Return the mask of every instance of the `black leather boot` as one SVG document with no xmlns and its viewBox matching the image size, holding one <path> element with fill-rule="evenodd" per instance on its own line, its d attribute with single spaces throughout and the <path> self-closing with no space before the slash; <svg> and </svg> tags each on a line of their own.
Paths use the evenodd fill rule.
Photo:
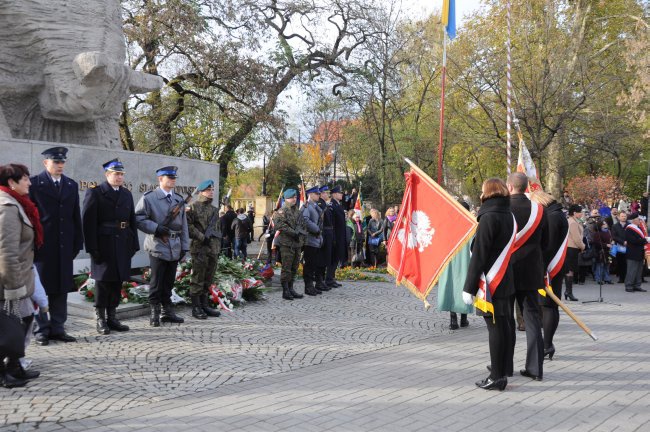
<svg viewBox="0 0 650 432">
<path fill-rule="evenodd" d="M 159 304 L 154 304 L 150 305 L 150 326 L 155 327 L 159 327 L 160 325 L 161 305 Z"/>
<path fill-rule="evenodd" d="M 203 320 L 207 319 L 207 315 L 204 311 L 202 307 L 200 299 L 198 295 L 193 295 L 191 296 L 192 308 L 192 316 L 197 319 Z"/>
<path fill-rule="evenodd" d="M 18 359 L 9 362 L 6 367 L 6 373 L 12 377 L 17 380 L 29 380 L 37 378 L 40 376 L 40 372 L 32 369 L 26 370 L 23 368 Z"/>
<path fill-rule="evenodd" d="M 450 315 L 450 322 L 449 329 L 451 330 L 455 330 L 459 329 L 459 327 L 457 319 L 457 315 L 455 312 L 451 312 Z"/>
<path fill-rule="evenodd" d="M 0 387 L 11 388 L 18 387 L 22 387 L 26 385 L 28 381 L 25 379 L 18 378 L 14 376 L 8 371 L 6 365 L 5 367 L 4 361 L 0 361 Z"/>
<path fill-rule="evenodd" d="M 116 314 L 116 308 L 107 308 L 107 318 L 106 322 L 109 329 L 121 332 L 129 331 L 129 327 L 123 324 L 117 319 Z"/>
<path fill-rule="evenodd" d="M 331 287 L 327 286 L 324 282 L 324 280 L 323 276 L 320 271 L 316 271 L 316 280 L 315 287 L 317 290 L 324 291 L 330 291 Z"/>
<path fill-rule="evenodd" d="M 300 299 L 304 297 L 303 295 L 296 292 L 293 287 L 294 283 L 294 281 L 290 281 L 288 284 L 289 292 L 295 300 L 296 299 Z"/>
<path fill-rule="evenodd" d="M 577 298 L 573 296 L 572 290 L 573 284 L 573 276 L 566 276 L 565 279 L 565 300 L 575 301 L 579 301 L 578 300 Z"/>
<path fill-rule="evenodd" d="M 283 292 L 282 298 L 286 300 L 293 300 L 293 297 L 289 290 L 289 282 L 283 281 L 280 283 L 282 284 Z"/>
<path fill-rule="evenodd" d="M 467 318 L 467 314 L 461 314 L 460 327 L 467 327 L 469 326 L 469 322 Z"/>
<path fill-rule="evenodd" d="M 110 330 L 106 321 L 106 308 L 95 308 L 96 316 L 96 329 L 99 334 L 106 335 L 110 334 Z"/>
<path fill-rule="evenodd" d="M 209 317 L 218 317 L 222 314 L 218 310 L 210 307 L 209 305 L 208 298 L 208 294 L 203 294 L 200 298 L 201 306 L 205 314 Z"/>
<path fill-rule="evenodd" d="M 163 309 L 161 316 L 161 322 L 178 323 L 185 323 L 183 318 L 175 314 L 173 307 L 170 303 L 166 305 L 163 305 L 162 309 Z"/>
</svg>

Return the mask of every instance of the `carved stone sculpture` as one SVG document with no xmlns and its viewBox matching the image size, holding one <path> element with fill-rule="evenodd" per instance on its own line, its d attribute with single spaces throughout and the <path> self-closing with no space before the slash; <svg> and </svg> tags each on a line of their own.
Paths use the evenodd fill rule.
<svg viewBox="0 0 650 432">
<path fill-rule="evenodd" d="M 163 83 L 160 77 L 133 71 L 125 63 L 125 46 L 119 0 L 0 0 L 0 91 L 0 136 L 56 142 L 74 143 L 113 148 L 120 148 L 118 118 L 123 103 L 130 94 L 150 92 L 161 88 Z"/>
</svg>

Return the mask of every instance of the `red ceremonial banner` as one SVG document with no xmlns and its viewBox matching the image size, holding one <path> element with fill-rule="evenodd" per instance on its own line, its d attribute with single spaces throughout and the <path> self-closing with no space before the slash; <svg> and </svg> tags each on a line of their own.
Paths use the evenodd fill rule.
<svg viewBox="0 0 650 432">
<path fill-rule="evenodd" d="M 426 298 L 445 268 L 451 260 L 476 231 L 478 224 L 473 216 L 463 208 L 459 202 L 451 196 L 425 173 L 413 165 L 411 171 L 405 174 L 406 186 L 399 214 L 389 240 L 388 253 L 388 271 L 396 277 L 396 283 L 404 285 L 416 296 L 427 303 Z"/>
</svg>

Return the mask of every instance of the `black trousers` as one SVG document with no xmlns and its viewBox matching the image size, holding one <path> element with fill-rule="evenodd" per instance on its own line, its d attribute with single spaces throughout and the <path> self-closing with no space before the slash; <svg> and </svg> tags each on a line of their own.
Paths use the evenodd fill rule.
<svg viewBox="0 0 650 432">
<path fill-rule="evenodd" d="M 49 320 L 47 317 L 48 314 L 40 314 L 36 319 L 35 334 L 43 334 L 46 336 L 64 334 L 64 325 L 67 320 L 67 300 L 68 294 L 66 293 L 48 294 L 49 312 Z"/>
<path fill-rule="evenodd" d="M 119 306 L 121 299 L 121 294 L 122 282 L 108 281 L 96 281 L 95 290 L 95 299 L 94 304 L 96 308 L 116 308 Z"/>
<path fill-rule="evenodd" d="M 550 348 L 553 344 L 553 339 L 559 323 L 559 313 L 558 306 L 548 295 L 540 300 L 542 307 L 542 319 L 543 331 L 544 349 Z M 557 297 L 561 298 L 562 294 L 562 284 L 564 279 L 562 274 L 557 274 L 551 281 L 551 285 L 553 292 Z"/>
<path fill-rule="evenodd" d="M 511 352 L 510 345 L 510 332 L 511 320 L 507 316 L 497 316 L 493 318 L 492 316 L 485 316 L 484 318 L 488 329 L 490 358 L 491 364 L 491 370 L 490 377 L 494 380 L 504 377 L 512 372 L 512 357 L 507 361 Z"/>
<path fill-rule="evenodd" d="M 627 267 L 627 263 L 626 254 L 624 253 L 617 253 L 616 255 L 618 280 L 624 282 L 626 277 Z"/>
<path fill-rule="evenodd" d="M 166 305 L 171 305 L 171 294 L 175 278 L 178 261 L 167 261 L 151 256 L 150 255 L 151 278 L 150 282 L 149 301 L 150 305 L 155 305 L 159 304 Z"/>
<path fill-rule="evenodd" d="M 316 273 L 322 270 L 323 267 L 320 265 L 323 261 L 320 255 L 322 252 L 320 248 L 313 247 L 309 246 L 304 246 L 304 257 L 303 276 L 305 284 L 305 288 L 313 286 L 315 281 L 317 280 Z"/>
<path fill-rule="evenodd" d="M 517 291 L 515 295 L 517 302 L 522 310 L 525 322 L 527 346 L 527 351 L 525 367 L 527 371 L 533 375 L 543 377 L 544 342 L 542 335 L 542 326 L 539 303 L 539 293 L 536 291 Z M 513 348 L 512 349 L 513 354 L 516 341 L 516 329 L 511 330 Z"/>
</svg>

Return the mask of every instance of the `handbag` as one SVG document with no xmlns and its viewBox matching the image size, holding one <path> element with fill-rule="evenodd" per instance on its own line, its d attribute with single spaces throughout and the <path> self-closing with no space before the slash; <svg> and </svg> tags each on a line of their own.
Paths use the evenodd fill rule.
<svg viewBox="0 0 650 432">
<path fill-rule="evenodd" d="M 609 254 L 613 257 L 616 257 L 618 250 L 618 246 L 619 245 L 615 244 L 610 248 Z"/>
<path fill-rule="evenodd" d="M 379 246 L 382 240 L 380 235 L 375 237 L 370 237 L 368 244 L 372 246 Z"/>
<path fill-rule="evenodd" d="M 15 307 L 14 301 L 5 301 L 4 307 L 0 309 L 0 352 L 12 359 L 24 357 L 25 339 L 25 330 L 20 319 L 11 312 L 12 306 Z"/>
</svg>

